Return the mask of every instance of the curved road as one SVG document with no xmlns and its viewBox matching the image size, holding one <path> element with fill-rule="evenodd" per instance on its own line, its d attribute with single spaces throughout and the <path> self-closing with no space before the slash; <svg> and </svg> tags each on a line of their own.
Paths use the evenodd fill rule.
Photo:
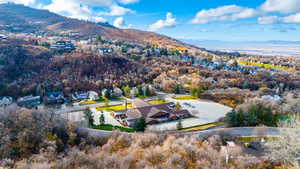
<svg viewBox="0 0 300 169">
<path fill-rule="evenodd" d="M 166 134 L 184 136 L 197 136 L 200 138 L 204 138 L 215 135 L 228 135 L 234 137 L 258 137 L 262 136 L 266 137 L 280 137 L 280 130 L 286 130 L 282 128 L 268 127 L 239 127 L 235 128 L 230 128 L 212 129 L 203 131 L 183 132 L 166 132 L 161 134 Z M 110 131 L 96 130 L 93 129 L 81 128 L 80 131 L 85 131 L 89 134 L 95 136 L 108 136 L 114 132 Z M 131 134 L 129 133 L 123 133 L 126 134 Z"/>
</svg>

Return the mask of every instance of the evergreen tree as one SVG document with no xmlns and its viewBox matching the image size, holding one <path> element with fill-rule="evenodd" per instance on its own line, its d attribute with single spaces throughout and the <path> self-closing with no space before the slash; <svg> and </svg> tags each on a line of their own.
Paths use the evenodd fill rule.
<svg viewBox="0 0 300 169">
<path fill-rule="evenodd" d="M 142 117 L 138 119 L 135 123 L 133 127 L 133 129 L 137 131 L 144 132 L 146 128 L 147 124 L 146 123 L 146 119 L 143 117 Z"/>
<path fill-rule="evenodd" d="M 111 96 L 111 91 L 107 89 L 107 91 L 106 89 L 103 93 L 103 97 L 107 98 L 108 100 Z"/>
<path fill-rule="evenodd" d="M 177 83 L 175 86 L 174 91 L 175 94 L 180 94 L 181 89 L 181 85 Z"/>
<path fill-rule="evenodd" d="M 181 130 L 183 128 L 182 125 L 182 120 L 180 118 L 177 124 L 177 130 Z"/>
<path fill-rule="evenodd" d="M 89 127 L 92 127 L 94 124 L 94 118 L 93 114 L 88 107 L 84 112 L 84 118 L 85 118 L 87 122 Z"/>
<path fill-rule="evenodd" d="M 100 125 L 104 125 L 105 123 L 105 119 L 103 111 L 102 110 L 99 121 L 100 123 Z"/>
<path fill-rule="evenodd" d="M 149 86 L 147 85 L 146 87 L 145 85 L 144 96 L 148 97 L 152 95 L 151 94 Z"/>
<path fill-rule="evenodd" d="M 143 96 L 144 95 L 143 90 L 141 86 L 139 86 L 138 88 L 137 86 L 138 96 Z"/>
</svg>

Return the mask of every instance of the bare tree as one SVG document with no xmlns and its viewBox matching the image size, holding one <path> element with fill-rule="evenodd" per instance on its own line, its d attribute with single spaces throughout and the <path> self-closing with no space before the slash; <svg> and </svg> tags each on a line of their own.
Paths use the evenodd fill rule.
<svg viewBox="0 0 300 169">
<path fill-rule="evenodd" d="M 266 147 L 269 152 L 268 155 L 271 159 L 275 161 L 279 161 L 283 162 L 285 166 L 292 166 L 298 168 L 299 168 L 300 147 L 300 132 L 299 134 L 300 128 L 300 121 L 298 120 L 293 121 L 295 122 L 287 122 L 283 124 L 279 125 L 283 127 L 280 132 L 280 137 L 274 141 L 266 144 Z"/>
</svg>

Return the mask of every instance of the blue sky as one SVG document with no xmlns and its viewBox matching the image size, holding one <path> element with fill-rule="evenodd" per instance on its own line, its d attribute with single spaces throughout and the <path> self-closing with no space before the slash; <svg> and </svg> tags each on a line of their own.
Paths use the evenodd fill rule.
<svg viewBox="0 0 300 169">
<path fill-rule="evenodd" d="M 288 40 L 293 41 L 300 40 L 300 0 L 0 0 L 0 3 L 9 1 L 26 5 L 37 8 L 47 9 L 53 12 L 61 14 L 70 17 L 94 21 L 107 21 L 117 27 L 125 29 L 130 28 L 152 31 L 170 36 L 175 38 L 184 39 L 215 40 L 242 41 Z"/>
</svg>

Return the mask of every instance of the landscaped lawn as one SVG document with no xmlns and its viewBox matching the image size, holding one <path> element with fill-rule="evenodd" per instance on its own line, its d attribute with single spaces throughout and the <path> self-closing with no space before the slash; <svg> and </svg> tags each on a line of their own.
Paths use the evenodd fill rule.
<svg viewBox="0 0 300 169">
<path fill-rule="evenodd" d="M 173 99 L 180 100 L 193 100 L 198 98 L 190 95 L 186 95 L 188 96 L 178 96 Z"/>
<path fill-rule="evenodd" d="M 223 122 L 214 122 L 216 123 L 212 123 L 196 126 L 191 127 L 180 129 L 183 131 L 193 131 L 206 130 L 217 126 L 222 125 L 225 123 Z"/>
<path fill-rule="evenodd" d="M 78 103 L 81 105 L 85 105 L 94 104 L 98 102 L 96 101 L 88 100 L 90 101 L 85 101 Z"/>
<path fill-rule="evenodd" d="M 125 105 L 114 105 L 116 106 L 112 106 L 104 107 L 106 106 L 96 108 L 97 111 L 107 111 L 111 112 L 114 111 L 118 111 L 126 109 Z M 131 108 L 132 106 L 132 104 L 128 104 L 127 108 Z"/>
<path fill-rule="evenodd" d="M 124 100 L 124 97 L 115 97 L 117 98 L 112 98 L 108 100 L 110 101 L 119 101 Z M 105 102 L 105 98 L 102 96 L 97 100 L 95 101 L 99 102 Z"/>
<path fill-rule="evenodd" d="M 127 128 L 118 126 L 115 126 L 107 124 L 105 125 L 98 125 L 91 127 L 94 129 L 104 130 L 108 131 L 119 130 L 123 132 L 135 132 L 135 130 L 131 128 Z"/>
<path fill-rule="evenodd" d="M 153 105 L 157 104 L 161 104 L 166 103 L 166 100 L 162 99 L 156 99 L 158 100 L 152 100 L 148 102 L 151 104 L 155 104 Z"/>
<path fill-rule="evenodd" d="M 254 62 L 245 61 L 239 60 L 238 63 L 242 65 L 255 66 L 262 67 L 268 69 L 275 69 L 289 71 L 297 71 L 293 68 L 283 66 L 279 66 L 268 64 L 266 64 Z"/>
</svg>

